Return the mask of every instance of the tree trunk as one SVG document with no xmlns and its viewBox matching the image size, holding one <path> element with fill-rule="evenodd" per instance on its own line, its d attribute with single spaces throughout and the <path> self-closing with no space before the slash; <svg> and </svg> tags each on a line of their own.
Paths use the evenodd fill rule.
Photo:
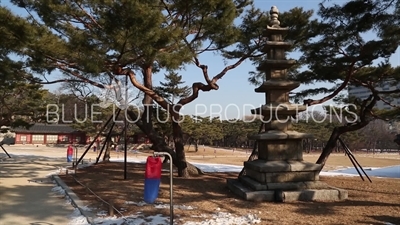
<svg viewBox="0 0 400 225">
<path fill-rule="evenodd" d="M 138 120 L 138 115 L 133 111 L 128 109 L 127 113 L 131 120 L 133 121 L 137 121 L 135 124 L 143 131 L 150 140 L 152 142 L 152 146 L 151 149 L 155 151 L 166 152 L 167 152 L 172 155 L 174 165 L 178 168 L 178 163 L 176 154 L 167 144 L 164 138 L 157 133 L 153 128 L 149 126 L 145 126 L 145 124 L 143 124 L 143 120 Z M 187 162 L 186 161 L 187 170 L 190 175 L 194 175 L 205 174 L 201 170 L 191 164 Z"/>
<path fill-rule="evenodd" d="M 322 168 L 324 166 L 329 156 L 336 146 L 337 141 L 341 134 L 339 131 L 339 130 L 336 126 L 333 130 L 329 139 L 316 163 L 318 164 L 322 164 Z"/>
<path fill-rule="evenodd" d="M 318 164 L 322 164 L 321 170 L 323 168 L 329 156 L 333 150 L 334 150 L 339 137 L 343 134 L 349 132 L 354 131 L 366 126 L 369 122 L 365 120 L 361 121 L 363 122 L 358 122 L 357 124 L 353 125 L 348 125 L 334 128 L 328 141 L 325 146 L 324 146 L 321 154 L 316 163 Z"/>
<path fill-rule="evenodd" d="M 178 121 L 179 121 L 179 114 L 174 114 L 173 116 L 172 123 L 173 137 L 176 156 L 176 163 L 178 171 L 178 176 L 181 177 L 189 177 L 189 173 L 187 168 L 187 164 L 184 150 L 183 133 L 182 129 Z"/>
<path fill-rule="evenodd" d="M 322 167 L 324 167 L 327 160 L 332 151 L 335 149 L 337 141 L 342 133 L 341 133 L 339 128 L 337 127 L 335 127 L 332 132 L 331 136 L 330 136 L 328 141 L 323 149 L 321 154 L 318 159 L 316 163 L 318 164 L 322 164 Z"/>
<path fill-rule="evenodd" d="M 201 171 L 192 165 L 186 162 L 184 150 L 183 139 L 183 133 L 181 127 L 177 123 L 173 129 L 173 133 L 176 152 L 168 146 L 165 139 L 159 135 L 154 129 L 152 122 L 153 108 L 153 99 L 148 95 L 146 93 L 143 100 L 144 110 L 140 121 L 137 121 L 137 115 L 132 111 L 128 111 L 129 116 L 135 121 L 137 126 L 146 134 L 153 144 L 151 148 L 153 150 L 167 152 L 172 156 L 174 165 L 178 168 L 178 176 L 183 177 L 188 177 L 190 172 L 196 174 L 202 173 Z M 143 81 L 145 87 L 153 90 L 152 81 L 152 65 L 147 65 L 142 68 L 144 76 Z M 175 121 L 179 121 L 178 117 Z M 179 116 L 179 114 L 173 116 Z"/>
<path fill-rule="evenodd" d="M 110 148 L 111 142 L 112 141 L 107 141 L 105 150 L 103 158 L 103 162 L 109 162 L 110 160 L 111 146 Z"/>
<path fill-rule="evenodd" d="M 199 140 L 198 139 L 194 141 L 196 142 L 194 143 L 195 145 L 195 152 L 198 152 L 198 144 Z"/>
</svg>

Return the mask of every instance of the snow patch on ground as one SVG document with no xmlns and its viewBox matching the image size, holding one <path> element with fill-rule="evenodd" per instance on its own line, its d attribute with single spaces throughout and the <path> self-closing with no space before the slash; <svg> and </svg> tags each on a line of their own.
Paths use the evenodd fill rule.
<svg viewBox="0 0 400 225">
<path fill-rule="evenodd" d="M 195 207 L 183 205 L 174 205 L 173 208 L 176 209 L 187 210 L 191 210 L 195 209 Z M 156 206 L 154 207 L 158 209 L 167 208 L 168 208 L 169 210 L 170 206 L 169 204 L 157 204 L 153 206 Z"/>
<path fill-rule="evenodd" d="M 70 221 L 68 225 L 90 225 L 87 221 L 86 217 L 82 215 L 81 214 L 78 208 L 75 208 L 74 210 L 69 217 L 70 219 Z"/>
<path fill-rule="evenodd" d="M 203 214 L 198 217 L 205 219 L 201 222 L 193 222 L 189 221 L 187 222 L 183 222 L 183 225 L 244 225 L 257 224 L 261 223 L 261 219 L 257 215 L 253 214 L 249 214 L 242 216 L 237 216 L 230 213 L 222 212 L 217 212 L 210 217 L 209 219 L 209 215 Z M 110 225 L 137 225 L 141 224 L 146 225 L 169 225 L 169 217 L 159 214 L 151 216 L 144 217 L 139 213 L 136 215 L 131 215 L 123 218 L 113 217 L 98 217 L 94 220 L 95 224 Z M 85 225 L 88 223 L 79 217 L 76 217 L 73 221 L 77 225 Z"/>
<path fill-rule="evenodd" d="M 159 214 L 152 216 L 145 217 L 139 214 L 137 215 L 131 215 L 126 217 L 120 218 L 122 217 L 98 217 L 94 219 L 94 223 L 96 224 L 109 225 L 142 225 L 140 224 L 147 225 L 168 225 L 169 223 L 169 217 L 166 217 L 160 214 Z M 85 224 L 78 224 L 81 225 L 87 225 Z"/>
<path fill-rule="evenodd" d="M 65 190 L 60 186 L 56 186 L 51 189 L 52 191 L 58 193 L 56 194 L 65 195 Z"/>
<path fill-rule="evenodd" d="M 143 201 L 138 202 L 130 201 L 126 201 L 125 204 L 127 205 L 131 205 L 142 206 L 147 205 L 147 203 Z"/>
<path fill-rule="evenodd" d="M 164 225 L 169 225 L 169 215 L 155 214 L 157 215 L 146 216 L 139 212 L 133 215 L 122 217 L 107 217 L 108 213 L 104 211 L 95 213 L 94 224 L 111 225 Z M 185 225 L 235 225 L 260 224 L 261 220 L 256 214 L 236 215 L 225 212 L 218 207 L 215 214 L 211 214 L 193 215 L 193 217 L 201 218 L 203 222 L 184 221 L 180 220 Z M 243 167 L 241 166 L 218 164 L 192 163 L 201 169 L 205 172 L 240 172 Z M 400 166 L 392 166 L 394 167 L 376 168 L 363 168 L 369 176 L 391 177 L 396 177 L 400 178 Z M 359 176 L 354 170 L 354 168 L 341 168 L 334 171 L 324 171 L 319 174 L 323 176 Z M 87 219 L 81 215 L 80 211 L 76 208 L 69 217 L 70 221 L 69 225 L 88 225 Z M 67 203 L 70 204 L 70 199 L 65 195 L 65 191 L 59 186 L 55 186 L 52 190 L 54 193 L 65 196 Z M 128 158 L 128 162 L 145 163 L 147 157 L 142 156 Z M 195 207 L 183 205 L 174 205 L 174 208 L 184 210 L 191 210 Z M 157 203 L 152 205 L 156 208 L 170 208 L 169 204 Z M 41 157 L 35 160 L 49 161 L 62 158 L 56 157 Z M 126 204 L 134 204 L 140 207 L 148 204 L 144 202 L 135 202 L 127 201 Z M 15 157 L 28 156 L 38 157 L 35 155 L 19 151 L 17 156 Z M 63 172 L 64 168 L 60 168 L 49 174 L 49 176 Z M 78 165 L 81 168 L 90 166 L 94 163 L 90 163 Z M 118 159 L 112 159 L 111 161 L 123 162 L 123 158 Z M 80 208 L 86 211 L 90 211 L 91 209 L 87 207 L 82 207 Z M 179 220 L 179 216 L 175 214 L 175 220 Z M 394 225 L 391 223 L 384 223 L 387 225 Z"/>
<path fill-rule="evenodd" d="M 330 171 L 321 171 L 320 174 L 322 176 L 344 176 L 351 177 L 358 176 L 358 173 L 357 175 L 355 174 L 350 174 L 338 172 Z"/>
<path fill-rule="evenodd" d="M 209 219 L 205 219 L 204 221 L 200 222 L 187 222 L 183 224 L 186 225 L 211 225 L 209 224 L 216 225 L 240 225 L 257 224 L 261 223 L 261 220 L 257 215 L 253 214 L 249 214 L 242 216 L 237 216 L 230 213 L 222 212 L 217 212 Z M 204 218 L 207 218 L 207 215 L 203 215 L 200 217 Z"/>
<path fill-rule="evenodd" d="M 215 164 L 197 163 L 191 163 L 200 169 L 204 172 L 211 172 L 209 173 L 216 172 L 241 172 L 243 166 L 230 165 L 224 164 Z"/>
</svg>

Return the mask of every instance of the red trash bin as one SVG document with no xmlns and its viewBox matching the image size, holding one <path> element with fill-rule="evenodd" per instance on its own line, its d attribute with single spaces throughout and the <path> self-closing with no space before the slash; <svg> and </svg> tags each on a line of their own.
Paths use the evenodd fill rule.
<svg viewBox="0 0 400 225">
<path fill-rule="evenodd" d="M 161 179 L 161 177 L 162 161 L 160 157 L 156 157 L 150 156 L 147 158 L 146 165 L 145 175 L 144 194 L 144 201 L 147 203 L 154 203 L 158 196 Z"/>
<path fill-rule="evenodd" d="M 72 162 L 73 158 L 73 149 L 71 145 L 69 145 L 67 149 L 67 162 Z"/>
</svg>

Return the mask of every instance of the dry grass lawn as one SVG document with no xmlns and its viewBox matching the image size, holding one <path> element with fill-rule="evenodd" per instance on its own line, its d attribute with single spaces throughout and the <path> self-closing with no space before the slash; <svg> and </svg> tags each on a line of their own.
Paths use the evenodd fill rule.
<svg viewBox="0 0 400 225">
<path fill-rule="evenodd" d="M 214 214 L 219 207 L 223 211 L 237 215 L 256 214 L 261 218 L 262 224 L 324 224 L 328 225 L 349 224 L 384 224 L 388 222 L 395 224 L 400 224 L 400 179 L 372 178 L 373 183 L 364 182 L 358 177 L 321 177 L 321 180 L 329 184 L 349 191 L 349 200 L 342 202 L 327 203 L 321 202 L 271 203 L 264 202 L 260 203 L 245 201 L 240 199 L 229 191 L 226 186 L 226 178 L 236 178 L 238 173 L 206 173 L 208 174 L 185 179 L 174 177 L 174 204 L 179 205 L 193 206 L 194 210 L 185 210 L 175 209 L 176 221 L 194 221 L 202 219 L 194 217 L 203 214 Z M 124 215 L 134 214 L 139 211 L 149 215 L 160 214 L 169 215 L 169 209 L 156 209 L 152 206 L 146 206 L 126 205 L 126 201 L 140 202 L 143 198 L 144 178 L 144 164 L 128 163 L 128 180 L 123 180 L 123 163 L 111 163 L 103 163 L 76 171 L 76 180 L 87 186 L 99 196 L 107 201 L 113 201 L 117 209 L 125 208 Z M 194 162 L 220 163 L 241 165 L 249 157 L 244 152 L 236 151 L 228 151 L 208 149 L 201 149 L 196 153 L 192 151 L 187 152 L 188 160 Z M 379 155 L 357 155 L 360 164 L 366 167 L 376 167 L 400 164 L 400 156 L 395 154 L 383 154 Z M 86 200 L 94 207 L 105 210 L 109 209 L 101 202 L 79 185 L 71 175 L 62 175 L 60 176 L 82 200 Z M 158 201 L 169 204 L 169 172 L 163 172 L 163 176 Z M 339 166 L 351 166 L 349 159 L 341 154 L 333 154 L 329 160 L 327 166 L 333 168 Z M 318 156 L 317 154 L 305 154 L 304 158 L 308 161 L 315 161 Z M 113 153 L 115 158 L 117 153 Z"/>
</svg>

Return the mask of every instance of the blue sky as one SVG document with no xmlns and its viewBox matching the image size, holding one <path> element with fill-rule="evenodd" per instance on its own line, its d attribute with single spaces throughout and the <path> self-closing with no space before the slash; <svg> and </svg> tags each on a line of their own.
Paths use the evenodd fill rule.
<svg viewBox="0 0 400 225">
<path fill-rule="evenodd" d="M 187 114 L 198 114 L 202 116 L 216 116 L 218 112 L 223 119 L 241 118 L 244 115 L 249 115 L 251 108 L 258 107 L 265 102 L 264 94 L 254 92 L 254 87 L 247 81 L 249 72 L 256 69 L 250 62 L 246 61 L 237 68 L 230 71 L 218 82 L 220 89 L 217 91 L 201 92 L 195 101 L 187 105 L 182 109 L 182 113 Z M 273 5 L 277 6 L 280 12 L 287 11 L 295 7 L 301 7 L 306 10 L 312 9 L 316 11 L 321 0 L 305 0 L 301 1 L 295 0 L 279 0 L 271 1 L 255 0 L 256 7 L 266 11 L 270 9 Z M 220 72 L 225 66 L 222 58 L 211 53 L 204 54 L 199 57 L 201 63 L 208 65 L 209 74 L 212 76 Z M 183 77 L 187 84 L 190 85 L 194 82 L 205 82 L 202 73 L 196 66 L 188 66 L 185 71 L 179 72 Z M 400 66 L 400 52 L 399 50 L 391 57 L 391 62 L 393 66 Z M 24 11 L 3 1 L 2 4 L 6 5 L 16 13 L 22 15 L 26 14 Z M 164 73 L 154 74 L 154 85 L 158 85 L 163 79 Z M 58 85 L 50 85 L 45 87 L 53 90 L 57 89 Z M 336 3 L 341 4 L 347 1 L 329 1 L 328 4 Z M 330 84 L 318 83 L 315 87 L 325 86 Z M 301 90 L 308 87 L 303 85 L 294 91 Z M 315 108 L 320 109 L 323 107 L 319 106 Z M 323 96 L 314 96 L 317 98 Z M 292 57 L 296 57 L 295 53 Z"/>
</svg>

